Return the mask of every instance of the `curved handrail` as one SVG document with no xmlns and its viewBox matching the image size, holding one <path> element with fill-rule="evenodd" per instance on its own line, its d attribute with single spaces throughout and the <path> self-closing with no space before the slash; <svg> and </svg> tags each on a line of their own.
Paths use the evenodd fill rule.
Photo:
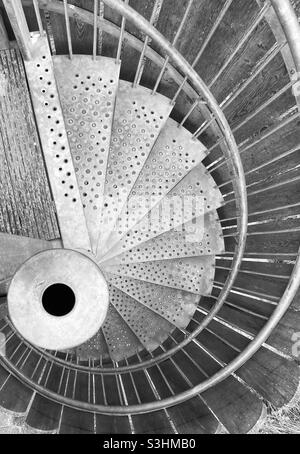
<svg viewBox="0 0 300 454">
<path fill-rule="evenodd" d="M 176 405 L 187 400 L 204 391 L 223 380 L 244 364 L 262 345 L 276 326 L 287 310 L 295 295 L 299 287 L 300 275 L 300 256 L 298 256 L 288 285 L 281 300 L 269 320 L 255 338 L 232 362 L 214 375 L 198 385 L 186 391 L 175 396 L 158 401 L 138 405 L 122 406 L 114 406 L 92 405 L 88 403 L 76 401 L 67 398 L 63 398 L 52 392 L 43 388 L 24 376 L 9 363 L 8 368 L 13 370 L 13 374 L 20 376 L 24 380 L 31 386 L 39 392 L 54 400 L 58 400 L 66 405 L 76 408 L 99 412 L 105 414 L 111 414 L 118 415 L 143 413 L 157 410 Z M 225 118 L 222 112 L 200 78 L 175 49 L 172 48 L 161 35 L 130 7 L 124 5 L 116 0 L 103 0 L 107 5 L 116 10 L 123 16 L 130 20 L 139 28 L 145 30 L 149 36 L 161 46 L 167 54 L 189 78 L 193 83 L 196 88 L 205 93 L 212 111 L 217 113 L 222 131 L 230 148 L 235 153 L 232 157 L 234 166 L 234 171 L 242 178 L 236 182 L 239 183 L 244 182 L 243 168 L 239 156 L 235 141 Z M 237 186 L 241 192 L 239 201 L 242 209 L 240 218 L 241 235 L 240 240 L 245 239 L 242 234 L 247 231 L 247 211 L 243 213 L 243 209 L 247 208 L 247 201 L 244 187 Z M 236 257 L 243 257 L 244 248 L 238 250 Z M 233 270 L 237 274 L 239 266 L 234 265 Z"/>
<path fill-rule="evenodd" d="M 158 401 L 136 405 L 122 406 L 108 406 L 92 404 L 75 400 L 61 396 L 33 382 L 28 378 L 22 375 L 23 374 L 4 357 L 3 361 L 8 371 L 26 383 L 32 388 L 41 394 L 50 399 L 70 407 L 91 412 L 96 412 L 104 414 L 112 415 L 136 414 L 160 410 L 183 402 L 207 390 L 212 386 L 217 384 L 240 367 L 249 359 L 250 359 L 266 340 L 272 331 L 285 313 L 293 299 L 298 289 L 300 280 L 300 250 L 299 252 L 291 278 L 282 298 L 272 315 L 264 327 L 256 337 L 237 358 L 214 375 L 205 381 L 186 391 L 175 396 Z"/>
<path fill-rule="evenodd" d="M 297 16 L 293 7 L 290 0 L 271 0 L 271 2 L 284 32 L 292 54 L 293 59 L 295 64 L 295 68 L 299 79 L 300 77 L 300 52 L 299 48 L 300 44 L 300 28 Z"/>
<path fill-rule="evenodd" d="M 191 67 L 175 48 L 151 24 L 132 8 L 123 2 L 115 1 L 104 1 L 107 5 L 114 9 L 121 15 L 132 21 L 136 25 L 138 29 L 142 29 L 146 36 L 150 36 L 168 56 L 188 79 L 192 81 L 192 85 L 196 88 L 207 101 L 208 106 L 216 119 L 223 134 L 229 150 L 227 160 L 232 162 L 235 179 L 236 204 L 240 212 L 238 219 L 238 227 L 239 235 L 235 254 L 232 263 L 232 267 L 217 300 L 205 318 L 199 325 L 196 330 L 180 343 L 167 351 L 153 358 L 147 360 L 142 363 L 125 366 L 121 366 L 117 369 L 110 368 L 110 371 L 121 373 L 127 370 L 139 369 L 154 364 L 167 358 L 185 346 L 202 332 L 208 325 L 223 305 L 237 276 L 242 260 L 246 244 L 248 219 L 247 214 L 247 202 L 246 183 L 237 145 L 226 118 L 214 97 L 195 70 Z M 44 6 L 49 3 L 56 12 L 64 14 L 63 5 L 58 5 L 56 0 L 40 0 L 40 3 Z M 93 15 L 86 12 L 81 18 L 85 20 Z M 69 8 L 73 16 L 76 7 Z M 130 13 L 125 14 L 126 10 Z M 105 372 L 109 369 L 105 368 Z"/>
</svg>

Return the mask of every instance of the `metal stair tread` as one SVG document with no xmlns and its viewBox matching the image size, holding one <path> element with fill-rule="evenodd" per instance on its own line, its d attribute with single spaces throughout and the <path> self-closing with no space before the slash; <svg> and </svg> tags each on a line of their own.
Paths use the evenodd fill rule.
<svg viewBox="0 0 300 454">
<path fill-rule="evenodd" d="M 199 296 L 195 294 L 180 290 L 148 282 L 107 273 L 107 277 L 112 285 L 143 305 L 167 320 L 172 324 L 183 329 L 187 326 L 197 307 Z"/>
<path fill-rule="evenodd" d="M 75 170 L 93 250 L 95 250 L 98 241 L 106 172 L 111 136 L 116 96 L 118 88 L 120 66 L 115 59 L 99 56 L 94 59 L 90 56 L 84 55 L 73 55 L 72 60 L 67 56 L 55 55 L 53 58 L 55 74 L 62 107 Z"/>
<path fill-rule="evenodd" d="M 118 265 L 106 266 L 104 272 L 114 274 L 121 276 L 129 277 L 181 290 L 202 295 L 209 295 L 211 291 L 214 273 L 214 264 L 215 260 L 213 256 L 204 256 L 200 257 L 196 257 L 165 260 L 161 260 L 150 262 L 145 262 L 134 264 Z"/>
<path fill-rule="evenodd" d="M 224 252 L 224 243 L 221 225 L 216 211 L 206 213 L 203 217 L 189 221 L 181 226 L 161 234 L 135 247 L 104 261 L 101 266 L 116 264 L 134 263 L 158 260 L 164 260 L 184 257 L 188 257 L 206 255 L 216 255 Z"/>
<path fill-rule="evenodd" d="M 214 210 L 222 205 L 223 201 L 222 195 L 211 176 L 206 171 L 204 165 L 201 163 L 195 167 L 148 213 L 113 246 L 107 253 L 102 255 L 99 259 L 99 263 L 103 262 L 114 256 L 132 248 L 173 229 L 195 218 L 202 216 L 206 213 Z"/>
<path fill-rule="evenodd" d="M 131 83 L 120 80 L 117 94 L 111 138 L 110 152 L 107 165 L 106 178 L 101 225 L 101 233 L 99 238 L 98 249 L 101 253 L 109 247 L 106 243 L 118 217 L 137 178 L 139 173 L 143 167 L 152 148 L 173 107 L 169 99 L 161 95 L 152 95 L 150 90 L 139 86 L 133 88 Z"/>
<path fill-rule="evenodd" d="M 120 214 L 114 230 L 109 239 L 110 247 L 114 245 L 121 237 L 119 225 L 126 225 L 126 230 L 132 228 L 155 205 L 194 167 L 202 161 L 206 155 L 206 149 L 202 143 L 198 140 L 194 140 L 191 133 L 183 127 L 179 127 L 177 122 L 169 118 L 160 133 L 128 197 L 128 202 Z"/>
</svg>

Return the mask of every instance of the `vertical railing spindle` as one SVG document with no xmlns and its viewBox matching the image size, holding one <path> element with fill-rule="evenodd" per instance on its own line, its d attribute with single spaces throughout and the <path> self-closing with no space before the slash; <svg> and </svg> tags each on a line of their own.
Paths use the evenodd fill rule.
<svg viewBox="0 0 300 454">
<path fill-rule="evenodd" d="M 189 2 L 186 8 L 185 7 L 185 12 L 175 36 L 172 42 L 172 46 L 175 46 L 180 35 L 183 27 L 187 18 L 194 0 L 189 0 Z M 169 56 L 167 56 L 162 67 L 159 75 L 156 81 L 155 85 L 153 89 L 152 94 L 156 94 L 159 85 L 164 74 L 169 61 Z"/>
<path fill-rule="evenodd" d="M 139 61 L 134 80 L 133 85 L 133 87 L 136 87 L 140 82 L 143 72 L 144 67 L 143 66 L 145 56 L 149 41 L 150 38 L 147 34 L 145 37 L 143 46 Z M 157 11 L 159 4 L 162 0 L 155 0 L 151 16 L 149 23 L 152 26 L 157 17 Z"/>
<path fill-rule="evenodd" d="M 125 28 L 126 23 L 126 19 L 123 15 L 122 19 L 120 33 L 118 45 L 116 58 L 116 62 L 119 63 L 122 49 L 123 40 Z M 126 5 L 128 4 L 129 0 L 124 0 Z"/>
<path fill-rule="evenodd" d="M 221 22 L 229 8 L 233 0 L 227 0 L 223 7 L 214 24 L 206 38 L 199 51 L 192 64 L 192 68 L 194 68 L 200 59 L 214 34 Z M 188 78 L 186 75 L 174 96 L 172 102 L 175 103 L 175 102 L 182 90 Z"/>
<path fill-rule="evenodd" d="M 67 40 L 68 44 L 69 54 L 70 59 L 72 59 L 73 55 L 72 45 L 71 34 L 69 17 L 68 8 L 68 4 L 67 0 L 63 0 L 64 6 L 65 24 L 66 24 Z"/>
<path fill-rule="evenodd" d="M 40 36 L 43 36 L 44 33 L 43 28 L 40 12 L 38 4 L 38 0 L 33 0 L 33 3 L 36 16 L 37 21 L 40 34 Z"/>
<path fill-rule="evenodd" d="M 97 51 L 97 41 L 98 23 L 98 8 L 99 0 L 94 0 L 94 15 L 93 34 L 93 57 L 94 61 L 96 59 Z"/>
</svg>

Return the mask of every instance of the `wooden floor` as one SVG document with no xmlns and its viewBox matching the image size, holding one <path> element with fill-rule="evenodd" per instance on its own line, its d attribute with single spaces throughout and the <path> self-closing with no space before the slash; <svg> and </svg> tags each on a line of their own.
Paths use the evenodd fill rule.
<svg viewBox="0 0 300 454">
<path fill-rule="evenodd" d="M 0 216 L 0 231 L 10 233 L 38 238 L 53 239 L 60 236 L 44 164 L 37 132 L 22 61 L 18 49 L 0 50 L 0 196 L 1 201 Z"/>
</svg>

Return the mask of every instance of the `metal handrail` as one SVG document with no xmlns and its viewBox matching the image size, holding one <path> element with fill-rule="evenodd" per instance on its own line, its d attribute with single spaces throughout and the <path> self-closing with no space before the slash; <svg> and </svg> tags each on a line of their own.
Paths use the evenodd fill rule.
<svg viewBox="0 0 300 454">
<path fill-rule="evenodd" d="M 67 406 L 81 410 L 111 415 L 120 415 L 137 414 L 160 410 L 166 408 L 176 405 L 190 399 L 222 381 L 227 377 L 233 373 L 249 359 L 250 359 L 266 340 L 279 321 L 285 313 L 293 299 L 299 287 L 300 275 L 300 256 L 299 254 L 288 285 L 280 302 L 270 318 L 261 331 L 235 359 L 214 375 L 198 385 L 186 391 L 168 398 L 153 402 L 135 405 L 117 406 L 109 406 L 92 404 L 71 399 L 57 394 L 32 381 L 26 377 L 4 357 L 3 362 L 7 370 L 44 396 L 54 401 L 58 401 Z"/>
<path fill-rule="evenodd" d="M 123 407 L 115 406 L 92 405 L 84 402 L 80 402 L 65 398 L 63 403 L 72 407 L 109 414 L 128 414 L 149 412 L 175 405 L 191 398 L 223 380 L 240 367 L 257 351 L 270 334 L 285 313 L 294 297 L 298 288 L 300 277 L 300 260 L 298 256 L 288 285 L 280 302 L 271 317 L 261 331 L 238 357 L 213 376 L 191 389 L 175 396 L 151 403 Z M 246 242 L 247 220 L 247 201 L 243 171 L 236 144 L 226 120 L 221 110 L 197 74 L 176 50 L 171 47 L 168 42 L 135 11 L 131 8 L 122 4 L 116 0 L 104 0 L 104 3 L 111 7 L 144 32 L 153 39 L 188 77 L 194 85 L 207 99 L 212 112 L 216 112 L 220 127 L 231 152 L 235 171 L 239 178 L 236 182 L 240 197 L 239 201 L 241 210 L 240 220 L 240 244 Z M 226 282 L 227 286 L 222 288 L 221 297 L 213 309 L 213 315 L 217 312 L 218 303 L 225 300 L 224 293 L 228 294 L 238 271 L 244 251 L 243 247 L 237 250 L 234 267 L 231 274 Z M 60 396 L 33 383 L 25 377 L 26 381 L 39 392 L 52 399 L 62 401 Z M 24 376 L 10 364 L 15 375 L 20 374 L 24 381 Z M 290 37 L 288 33 L 286 38 L 290 43 Z M 278 0 L 272 0 L 272 3 L 278 3 Z"/>
<path fill-rule="evenodd" d="M 247 200 L 242 166 L 235 141 L 225 117 L 214 98 L 198 75 L 194 71 L 194 76 L 198 77 L 199 90 L 208 101 L 208 104 L 217 121 L 221 115 L 220 128 L 223 132 L 224 136 L 229 148 L 229 159 L 232 158 L 233 164 L 233 169 L 237 182 L 236 188 L 237 194 L 237 204 L 240 210 L 239 223 L 240 231 L 240 235 L 236 250 L 237 252 L 235 258 L 232 263 L 232 268 L 229 274 L 228 279 L 224 286 L 223 291 L 220 295 L 220 298 L 214 306 L 206 319 L 192 335 L 196 336 L 207 326 L 221 307 L 224 302 L 237 274 L 242 258 L 246 240 L 247 222 Z M 67 1 L 64 0 L 64 9 L 70 58 L 72 57 L 72 49 L 69 25 L 69 13 L 67 9 Z M 155 35 L 161 36 L 162 40 L 169 45 L 169 43 L 159 34 L 155 28 L 151 27 L 150 23 L 144 20 L 145 24 L 153 30 Z M 222 11 L 219 17 L 223 17 L 232 1 L 227 0 L 226 7 Z M 162 361 L 167 356 L 172 354 L 180 348 L 179 345 L 175 350 L 171 350 L 167 353 L 161 356 Z M 186 75 L 184 80 L 188 80 L 189 76 L 184 67 L 182 72 Z M 183 65 L 192 69 L 176 51 L 182 60 Z M 142 50 L 141 57 L 145 52 L 145 43 Z M 189 337 L 184 341 L 188 343 L 193 337 Z M 145 28 L 146 36 L 150 36 Z M 172 57 L 169 53 L 168 58 Z M 125 8 L 128 6 L 124 3 Z M 157 41 L 157 37 L 153 40 Z M 156 361 L 160 360 L 156 357 Z"/>
</svg>

